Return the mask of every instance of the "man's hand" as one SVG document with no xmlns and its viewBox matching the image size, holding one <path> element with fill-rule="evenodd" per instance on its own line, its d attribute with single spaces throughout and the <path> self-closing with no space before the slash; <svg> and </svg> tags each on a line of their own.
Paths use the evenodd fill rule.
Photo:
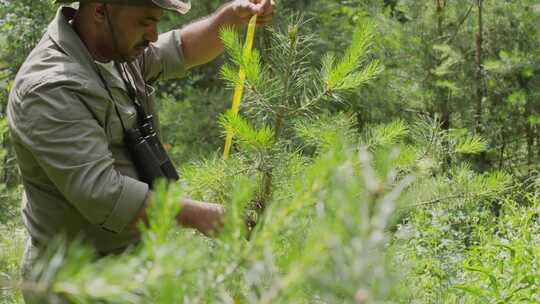
<svg viewBox="0 0 540 304">
<path fill-rule="evenodd" d="M 177 219 L 181 225 L 195 229 L 207 235 L 217 232 L 223 224 L 223 219 L 225 214 L 225 210 L 221 205 L 217 204 L 196 201 L 188 199 L 182 199 L 182 208 L 177 217 Z"/>
<path fill-rule="evenodd" d="M 271 22 L 274 14 L 275 8 L 275 4 L 274 0 L 236 0 L 231 3 L 231 10 L 240 21 L 244 24 L 248 23 L 250 18 L 254 15 L 258 15 L 257 21 L 257 25 L 261 26 L 267 24 Z"/>
<path fill-rule="evenodd" d="M 222 205 L 197 201 L 183 198 L 185 199 L 181 199 L 182 208 L 176 217 L 177 221 L 183 226 L 195 229 L 207 235 L 217 232 L 222 227 L 225 214 L 225 210 Z M 146 211 L 154 195 L 153 192 L 149 191 L 141 209 L 135 219 L 129 224 L 128 228 L 139 233 L 137 225 L 141 221 L 147 223 L 148 222 Z"/>
<path fill-rule="evenodd" d="M 275 11 L 275 5 L 274 0 L 234 0 L 224 5 L 215 13 L 206 18 L 202 19 L 187 26 L 182 29 L 181 34 L 182 44 L 181 42 L 182 54 L 187 69 L 199 65 L 209 62 L 224 51 L 224 47 L 219 37 L 219 32 L 222 27 L 227 26 L 231 26 L 237 29 L 242 29 L 249 21 L 253 15 L 258 15 L 257 23 L 260 27 L 271 22 Z"/>
</svg>

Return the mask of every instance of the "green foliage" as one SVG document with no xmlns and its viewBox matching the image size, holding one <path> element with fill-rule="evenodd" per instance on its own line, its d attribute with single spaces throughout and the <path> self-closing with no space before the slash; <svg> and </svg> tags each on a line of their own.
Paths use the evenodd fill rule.
<svg viewBox="0 0 540 304">
<path fill-rule="evenodd" d="M 161 133 L 163 142 L 169 149 L 169 153 L 176 164 L 180 166 L 188 162 L 197 160 L 216 151 L 222 144 L 222 139 L 220 138 L 221 130 L 217 119 L 218 113 L 225 111 L 226 105 L 223 101 L 226 95 L 222 90 L 209 88 L 199 90 L 192 87 L 187 87 L 182 93 L 186 95 L 180 99 L 171 94 L 165 94 L 161 96 L 159 105 L 160 111 Z"/>
<path fill-rule="evenodd" d="M 247 81 L 253 85 L 257 84 L 259 78 L 261 66 L 260 65 L 260 55 L 257 49 L 252 50 L 251 56 L 245 56 L 244 47 L 238 35 L 237 31 L 230 27 L 223 27 L 220 32 L 220 36 L 225 46 L 226 52 L 231 55 L 231 60 L 234 65 L 228 64 L 224 64 L 221 69 L 221 73 L 223 78 L 231 83 L 233 87 L 239 82 L 238 69 L 241 68 L 245 71 Z"/>
<path fill-rule="evenodd" d="M 0 302 L 8 304 L 15 303 L 21 303 L 20 298 L 20 292 L 16 283 L 20 280 L 19 265 L 25 244 L 27 234 L 25 228 L 19 224 L 17 225 L 13 224 L 5 225 L 3 221 L 0 227 Z"/>
<path fill-rule="evenodd" d="M 464 138 L 460 139 L 456 142 L 456 151 L 457 153 L 466 154 L 477 154 L 486 150 L 487 146 L 487 145 L 486 141 L 482 138 L 478 136 L 469 136 Z"/>
<path fill-rule="evenodd" d="M 380 124 L 369 129 L 366 138 L 363 140 L 368 146 L 373 147 L 383 145 L 388 145 L 395 144 L 409 134 L 409 130 L 406 124 L 402 120 L 398 120 L 387 124 Z"/>
<path fill-rule="evenodd" d="M 378 181 L 379 169 L 371 160 L 370 152 L 356 144 L 351 120 L 341 116 L 336 119 L 328 115 L 327 122 L 335 121 L 344 134 L 326 136 L 317 156 L 306 163 L 295 153 L 289 152 L 288 141 L 278 135 L 279 125 L 256 128 L 240 116 L 229 113 L 221 117 L 221 123 L 225 129 L 232 130 L 240 142 L 239 151 L 230 161 L 222 162 L 216 160 L 186 169 L 183 184 L 187 192 L 182 191 L 180 185 L 159 190 L 150 210 L 148 227 L 142 229 L 142 242 L 135 251 L 118 258 L 110 257 L 92 262 L 92 255 L 78 246 L 65 250 L 56 250 L 47 260 L 50 267 L 44 267 L 37 277 L 50 293 L 63 295 L 76 302 L 103 300 L 114 302 L 145 302 L 150 299 L 159 304 L 181 301 L 210 302 L 236 301 L 265 303 L 311 301 L 319 298 L 352 303 L 361 295 L 371 302 L 386 298 L 395 290 L 386 283 L 390 277 L 385 270 L 372 277 L 366 275 L 383 266 L 384 254 L 371 254 L 382 251 L 386 243 L 386 230 L 399 194 L 413 181 L 411 176 Z M 174 226 L 174 216 L 178 210 L 177 199 L 184 193 L 192 197 L 191 190 L 197 195 L 218 198 L 230 211 L 225 221 L 225 226 L 218 238 L 212 240 Z M 257 226 L 248 230 L 244 222 L 254 202 L 258 217 Z M 305 123 L 304 134 L 311 134 L 321 125 L 313 121 Z M 302 92 L 291 86 L 286 96 L 301 96 Z M 299 71 L 293 66 L 285 77 L 293 77 Z M 67 265 L 60 270 L 55 268 L 55 259 Z M 335 284 L 338 278 L 348 277 L 346 284 Z M 300 32 L 290 39 L 302 40 Z M 326 126 L 328 135 L 336 127 Z M 231 175 L 231 167 L 241 169 Z M 252 94 L 257 86 L 247 88 Z M 209 193 L 199 187 L 209 187 Z M 265 190 L 275 195 L 265 196 Z M 286 67 L 271 66 L 276 70 Z M 195 184 L 186 178 L 195 178 Z M 280 39 L 286 37 L 276 32 Z M 381 187 L 371 187 L 374 182 Z M 51 285 L 50 277 L 56 278 Z M 264 157 L 253 157 L 262 153 Z"/>
<path fill-rule="evenodd" d="M 336 143 L 338 138 L 348 138 L 354 134 L 354 130 L 355 118 L 344 113 L 331 114 L 329 113 L 323 113 L 315 117 L 305 118 L 298 119 L 294 124 L 296 136 L 302 140 L 304 145 L 304 149 L 309 146 L 314 147 L 318 147 L 324 151 L 330 148 L 329 146 Z"/>
<path fill-rule="evenodd" d="M 386 298 L 394 291 L 387 283 L 392 276 L 379 270 L 385 257 L 379 253 L 384 249 L 387 225 L 398 195 L 412 181 L 409 176 L 396 181 L 395 185 L 380 184 L 389 190 L 385 194 L 368 186 L 376 178 L 373 174 L 377 171 L 367 150 L 331 148 L 313 160 L 311 164 L 305 165 L 297 176 L 290 177 L 287 183 L 294 185 L 292 193 L 285 197 L 280 196 L 275 198 L 261 224 L 248 242 L 244 222 L 245 205 L 253 196 L 256 183 L 244 175 L 235 176 L 232 199 L 226 203 L 230 212 L 225 220 L 225 226 L 218 238 L 213 240 L 187 230 L 175 227 L 173 219 L 178 207 L 177 199 L 183 192 L 176 186 L 159 190 L 150 212 L 149 225 L 143 229 L 142 244 L 135 250 L 120 257 L 110 257 L 94 261 L 88 249 L 75 246 L 66 251 L 59 250 L 54 254 L 66 264 L 58 273 L 50 290 L 64 295 L 76 303 L 106 300 L 113 303 L 140 302 L 168 303 L 182 301 L 220 302 L 233 300 L 254 303 L 294 302 L 321 299 L 331 302 L 355 303 L 355 299 L 361 295 L 371 302 Z M 379 269 L 376 276 L 369 276 L 375 269 Z M 333 147 L 344 146 L 338 142 Z M 43 273 L 54 270 L 50 268 Z"/>
<path fill-rule="evenodd" d="M 78 244 L 62 246 L 55 242 L 35 273 L 42 283 L 35 287 L 51 299 L 62 293 L 77 303 L 107 302 L 114 303 L 377 303 L 384 302 L 445 303 L 538 302 L 536 248 L 539 231 L 537 226 L 539 143 L 538 8 L 535 0 L 513 1 L 484 0 L 481 81 L 476 76 L 477 1 L 376 1 L 282 0 L 273 28 L 257 28 L 255 53 L 249 61 L 243 58 L 243 38 L 228 27 L 222 31 L 228 59 L 193 69 L 186 80 L 156 84 L 162 93 L 160 102 L 161 134 L 170 153 L 181 169 L 181 183 L 167 189 L 161 188 L 153 202 L 149 225 L 143 228 L 142 243 L 126 254 L 97 259 L 92 250 Z M 0 303 L 21 303 L 14 289 L 19 279 L 17 267 L 26 236 L 19 220 L 20 183 L 8 136 L 5 110 L 10 83 L 25 57 L 38 40 L 55 10 L 51 1 L 0 1 L 0 199 Z M 173 221 L 179 195 L 225 204 L 228 211 L 222 233 L 212 239 L 177 226 Z M 165 15 L 160 27 L 164 31 L 210 13 L 223 1 L 201 0 L 187 16 Z M 246 70 L 246 92 L 239 115 L 224 114 L 231 88 L 239 82 L 238 68 Z M 228 161 L 221 158 L 222 130 L 234 130 L 236 144 Z M 476 115 L 475 102 L 480 91 L 482 98 L 481 120 Z M 310 21 L 291 12 L 300 10 Z"/>
<path fill-rule="evenodd" d="M 21 303 L 20 292 L 17 287 L 20 277 L 20 272 L 19 265 L 25 245 L 27 236 L 26 230 L 22 225 L 22 220 L 20 216 L 19 207 L 21 197 L 21 187 L 8 187 L 4 184 L 0 183 L 0 276 L 0 302 L 8 304 Z"/>
<path fill-rule="evenodd" d="M 354 89 L 373 79 L 375 75 L 380 74 L 379 62 L 375 60 L 370 62 L 363 70 L 359 70 L 361 66 L 364 62 L 367 51 L 373 38 L 373 33 L 372 24 L 368 23 L 360 23 L 353 35 L 350 46 L 346 49 L 342 58 L 336 63 L 336 58 L 331 54 L 326 55 L 323 60 L 322 78 L 326 85 L 326 90 L 331 91 L 335 90 L 337 91 Z"/>
<path fill-rule="evenodd" d="M 540 301 L 538 287 L 538 271 L 539 267 L 537 257 L 539 253 L 537 243 L 539 228 L 537 219 L 538 213 L 538 196 L 530 196 L 525 206 L 519 204 L 512 200 L 506 201 L 498 224 L 481 230 L 482 244 L 472 248 L 469 256 L 464 262 L 464 272 L 463 283 L 458 284 L 454 287 L 463 290 L 467 293 L 466 299 L 468 303 L 508 303 L 521 302 L 532 303 Z"/>
<path fill-rule="evenodd" d="M 263 151 L 273 147 L 275 135 L 272 129 L 268 127 L 264 127 L 257 129 L 250 125 L 249 122 L 244 119 L 239 115 L 230 111 L 220 117 L 220 123 L 225 131 L 225 135 L 229 132 L 236 136 L 237 140 L 244 144 L 242 148 L 253 148 L 254 150 Z"/>
</svg>

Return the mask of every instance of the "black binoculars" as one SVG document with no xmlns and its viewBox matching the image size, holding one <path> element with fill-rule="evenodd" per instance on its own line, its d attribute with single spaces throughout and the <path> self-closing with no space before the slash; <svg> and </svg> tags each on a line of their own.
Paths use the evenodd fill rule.
<svg viewBox="0 0 540 304">
<path fill-rule="evenodd" d="M 143 118 L 139 127 L 125 130 L 125 134 L 124 138 L 128 149 L 131 153 L 132 159 L 139 174 L 140 178 L 152 188 L 157 179 L 176 180 L 180 179 L 174 166 L 162 144 L 153 126 L 153 118 L 151 114 Z"/>
</svg>

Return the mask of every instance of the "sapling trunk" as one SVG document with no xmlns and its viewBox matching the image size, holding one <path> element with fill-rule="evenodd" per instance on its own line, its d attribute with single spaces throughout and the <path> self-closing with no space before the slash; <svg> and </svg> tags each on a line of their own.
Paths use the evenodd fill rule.
<svg viewBox="0 0 540 304">
<path fill-rule="evenodd" d="M 261 172 L 262 174 L 260 193 L 259 197 L 255 203 L 255 210 L 258 218 L 263 214 L 272 196 L 274 165 L 267 166 L 263 163 Z M 289 26 L 288 31 L 290 42 L 289 46 L 291 51 L 287 59 L 288 62 L 293 62 L 296 55 L 297 55 L 297 51 L 296 47 L 298 42 L 297 37 L 298 30 L 296 26 Z M 284 120 L 287 114 L 285 108 L 281 107 L 276 114 L 274 132 L 275 141 L 278 143 L 284 127 Z M 282 100 L 288 105 L 289 105 L 291 80 L 294 64 L 289 64 L 286 69 L 286 72 L 284 76 L 284 87 Z M 247 224 L 250 229 L 249 237 L 256 223 L 251 222 Z M 270 155 L 262 162 L 267 161 L 272 162 L 273 156 L 270 152 Z"/>
</svg>

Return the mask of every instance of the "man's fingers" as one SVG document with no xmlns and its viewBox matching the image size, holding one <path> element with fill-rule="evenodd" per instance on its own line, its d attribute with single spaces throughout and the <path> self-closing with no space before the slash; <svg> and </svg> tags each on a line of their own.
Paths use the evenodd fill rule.
<svg viewBox="0 0 540 304">
<path fill-rule="evenodd" d="M 266 15 L 274 11 L 275 3 L 273 0 L 249 0 L 252 2 L 250 3 L 255 3 L 257 7 L 257 12 L 255 12 L 259 15 Z"/>
<path fill-rule="evenodd" d="M 258 14 L 260 11 L 259 5 L 252 3 L 247 3 L 247 9 L 250 13 L 251 15 L 256 14 Z"/>
<path fill-rule="evenodd" d="M 271 0 L 263 0 L 263 2 L 258 5 L 260 5 L 260 9 L 261 13 L 266 13 L 271 7 Z"/>
<path fill-rule="evenodd" d="M 275 0 L 239 0 L 237 5 L 237 14 L 243 22 L 247 23 L 251 16 L 256 15 L 258 16 L 257 21 L 257 25 L 265 25 L 271 22 L 275 11 Z"/>
</svg>

